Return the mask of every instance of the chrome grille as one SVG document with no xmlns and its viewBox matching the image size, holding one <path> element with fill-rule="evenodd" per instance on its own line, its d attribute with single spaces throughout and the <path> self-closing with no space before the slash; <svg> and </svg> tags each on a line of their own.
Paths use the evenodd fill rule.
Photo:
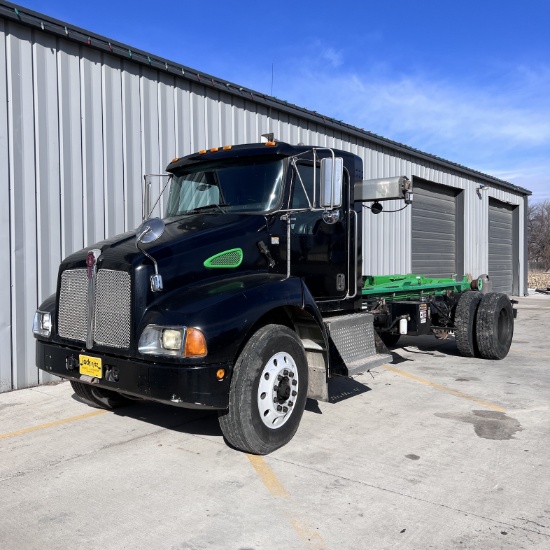
<svg viewBox="0 0 550 550">
<path fill-rule="evenodd" d="M 106 346 L 120 348 L 128 348 L 130 344 L 131 324 L 131 278 L 128 272 L 101 269 L 97 271 L 95 283 L 95 299 L 93 333 L 94 343 Z M 61 286 L 59 299 L 58 328 L 59 337 L 86 343 L 88 326 L 88 289 L 89 281 L 86 269 L 65 270 L 61 276 Z"/>
<path fill-rule="evenodd" d="M 58 332 L 61 337 L 78 341 L 86 341 L 88 321 L 88 309 L 87 305 L 88 295 L 88 281 L 86 269 L 65 270 L 61 276 L 61 285 L 59 301 L 58 324 Z"/>
<path fill-rule="evenodd" d="M 131 286 L 130 273 L 105 269 L 100 269 L 97 273 L 94 319 L 94 342 L 101 345 L 122 348 L 128 348 L 130 344 L 131 321 Z"/>
</svg>

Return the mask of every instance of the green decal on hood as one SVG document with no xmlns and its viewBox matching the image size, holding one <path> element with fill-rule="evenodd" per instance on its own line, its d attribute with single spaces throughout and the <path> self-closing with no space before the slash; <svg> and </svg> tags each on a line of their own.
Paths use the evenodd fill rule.
<svg viewBox="0 0 550 550">
<path fill-rule="evenodd" d="M 205 260 L 203 265 L 208 268 L 235 268 L 239 266 L 242 262 L 243 258 L 243 252 L 241 248 L 229 249 L 231 250 L 224 251 L 212 256 L 206 260 Z"/>
</svg>

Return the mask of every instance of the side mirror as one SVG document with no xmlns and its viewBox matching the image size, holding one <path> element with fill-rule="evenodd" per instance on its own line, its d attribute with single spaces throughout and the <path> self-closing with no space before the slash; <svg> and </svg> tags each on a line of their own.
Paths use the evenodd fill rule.
<svg viewBox="0 0 550 550">
<path fill-rule="evenodd" d="M 343 171 L 343 158 L 339 157 L 330 157 L 321 159 L 320 164 L 320 208 L 333 209 L 338 208 L 342 205 Z"/>
<path fill-rule="evenodd" d="M 148 243 L 153 242 L 159 239 L 162 235 L 164 233 L 165 227 L 164 221 L 158 218 L 153 218 L 143 222 L 140 226 L 136 231 L 136 239 L 137 243 Z"/>
<path fill-rule="evenodd" d="M 143 222 L 136 231 L 136 246 L 146 257 L 150 259 L 154 266 L 155 274 L 150 276 L 150 284 L 152 292 L 159 292 L 163 290 L 163 281 L 161 276 L 158 271 L 158 265 L 155 259 L 150 254 L 140 247 L 141 243 L 147 244 L 158 240 L 162 235 L 164 233 L 165 227 L 164 221 L 156 217 Z"/>
</svg>

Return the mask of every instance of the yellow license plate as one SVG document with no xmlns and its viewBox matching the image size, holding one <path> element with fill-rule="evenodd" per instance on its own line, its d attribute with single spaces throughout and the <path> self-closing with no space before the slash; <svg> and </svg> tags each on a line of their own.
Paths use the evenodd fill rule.
<svg viewBox="0 0 550 550">
<path fill-rule="evenodd" d="M 79 355 L 79 373 L 97 378 L 102 378 L 102 359 L 85 355 Z"/>
</svg>

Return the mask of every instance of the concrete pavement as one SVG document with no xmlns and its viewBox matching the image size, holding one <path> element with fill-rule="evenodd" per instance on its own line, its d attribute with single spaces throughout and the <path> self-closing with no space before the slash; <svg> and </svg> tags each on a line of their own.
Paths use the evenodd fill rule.
<svg viewBox="0 0 550 550">
<path fill-rule="evenodd" d="M 340 379 L 331 384 L 332 403 L 309 402 L 298 433 L 289 445 L 266 457 L 254 457 L 230 449 L 224 442 L 214 413 L 184 410 L 152 403 L 137 403 L 110 413 L 92 409 L 77 400 L 68 383 L 0 394 L 0 549 L 124 548 L 195 549 L 341 549 L 430 548 L 529 549 L 550 547 L 550 296 L 521 297 L 512 350 L 503 362 L 457 357 L 454 342 L 423 338 L 404 338 L 394 350 L 395 363 L 351 380 Z"/>
</svg>

